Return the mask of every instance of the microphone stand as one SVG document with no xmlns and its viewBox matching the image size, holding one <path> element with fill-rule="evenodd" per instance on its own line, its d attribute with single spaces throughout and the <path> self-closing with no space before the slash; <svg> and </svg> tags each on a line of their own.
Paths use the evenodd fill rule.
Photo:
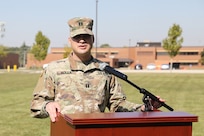
<svg viewBox="0 0 204 136">
<path fill-rule="evenodd" d="M 151 99 L 152 100 L 153 100 L 157 102 L 166 108 L 171 111 L 175 110 L 169 106 L 163 102 L 162 102 L 154 95 L 145 89 L 143 88 L 141 88 L 127 79 L 128 77 L 127 75 L 123 74 L 121 75 L 123 76 L 117 76 L 128 83 L 134 87 L 139 90 L 140 93 L 144 94 L 143 99 L 143 101 L 145 105 L 145 111 L 152 111 Z"/>
</svg>

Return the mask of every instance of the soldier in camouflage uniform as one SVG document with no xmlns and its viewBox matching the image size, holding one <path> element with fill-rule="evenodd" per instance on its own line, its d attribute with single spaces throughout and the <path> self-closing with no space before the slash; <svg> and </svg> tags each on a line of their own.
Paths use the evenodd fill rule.
<svg viewBox="0 0 204 136">
<path fill-rule="evenodd" d="M 70 28 L 70 33 L 69 42 L 73 50 L 70 54 L 68 58 L 52 62 L 47 65 L 39 79 L 34 91 L 33 95 L 34 97 L 31 104 L 31 116 L 39 118 L 44 118 L 50 116 L 51 121 L 55 122 L 55 118 L 57 115 L 57 111 L 63 114 L 72 113 L 81 113 L 104 112 L 107 107 L 110 112 L 129 111 L 141 111 L 141 104 L 135 104 L 130 102 L 126 100 L 126 98 L 116 77 L 106 72 L 99 69 L 99 64 L 103 62 L 96 59 L 91 55 L 91 51 L 94 40 L 94 35 L 92 31 L 93 20 L 89 18 L 74 18 L 69 20 L 68 24 Z"/>
</svg>

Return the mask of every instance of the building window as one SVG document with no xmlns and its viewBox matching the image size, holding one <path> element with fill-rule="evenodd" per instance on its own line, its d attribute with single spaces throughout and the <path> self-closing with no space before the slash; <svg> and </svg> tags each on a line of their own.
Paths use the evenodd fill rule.
<svg viewBox="0 0 204 136">
<path fill-rule="evenodd" d="M 157 52 L 156 54 L 159 56 L 168 55 L 168 52 Z"/>
<path fill-rule="evenodd" d="M 179 52 L 178 55 L 199 55 L 199 52 Z M 168 55 L 168 52 L 157 52 L 157 55 L 162 55 L 160 56 L 164 55 Z"/>
<path fill-rule="evenodd" d="M 188 62 L 184 63 L 186 62 L 181 62 L 180 65 L 191 66 L 197 66 L 199 64 L 195 62 L 189 63 L 191 62 Z"/>
<path fill-rule="evenodd" d="M 179 55 L 199 55 L 199 53 L 197 52 L 179 52 Z"/>
<path fill-rule="evenodd" d="M 146 56 L 150 55 L 153 55 L 153 52 L 151 51 L 139 51 L 138 50 L 137 55 L 148 55 Z"/>
<path fill-rule="evenodd" d="M 111 55 L 117 55 L 119 53 L 117 52 L 111 52 Z"/>
</svg>

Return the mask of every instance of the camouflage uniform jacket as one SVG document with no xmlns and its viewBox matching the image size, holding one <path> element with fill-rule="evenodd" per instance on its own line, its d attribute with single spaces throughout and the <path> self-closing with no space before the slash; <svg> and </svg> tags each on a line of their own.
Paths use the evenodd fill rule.
<svg viewBox="0 0 204 136">
<path fill-rule="evenodd" d="M 92 58 L 89 62 L 85 63 L 78 61 L 74 61 L 71 54 L 68 58 L 56 61 L 49 63 L 45 70 L 43 72 L 39 79 L 34 91 L 33 95 L 34 97 L 31 103 L 31 115 L 34 117 L 40 117 L 38 118 L 48 117 L 48 114 L 45 110 L 45 106 L 48 102 L 53 101 L 57 101 L 60 105 L 62 114 L 73 113 L 81 113 L 104 112 L 107 106 L 110 112 L 123 111 L 135 111 L 140 109 L 141 105 L 132 103 L 128 101 L 126 101 L 126 97 L 123 93 L 120 85 L 116 77 L 105 72 L 99 69 L 99 63 L 103 63 L 96 59 Z"/>
</svg>

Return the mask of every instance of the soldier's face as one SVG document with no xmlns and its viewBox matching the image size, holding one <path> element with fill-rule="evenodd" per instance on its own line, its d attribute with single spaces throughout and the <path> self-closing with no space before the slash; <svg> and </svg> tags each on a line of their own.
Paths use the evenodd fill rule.
<svg viewBox="0 0 204 136">
<path fill-rule="evenodd" d="M 82 35 L 78 35 L 74 37 L 70 38 L 69 37 L 69 41 L 73 50 L 74 53 L 80 55 L 87 54 L 91 54 L 91 51 L 93 43 L 93 36 L 86 34 L 80 34 Z"/>
</svg>

